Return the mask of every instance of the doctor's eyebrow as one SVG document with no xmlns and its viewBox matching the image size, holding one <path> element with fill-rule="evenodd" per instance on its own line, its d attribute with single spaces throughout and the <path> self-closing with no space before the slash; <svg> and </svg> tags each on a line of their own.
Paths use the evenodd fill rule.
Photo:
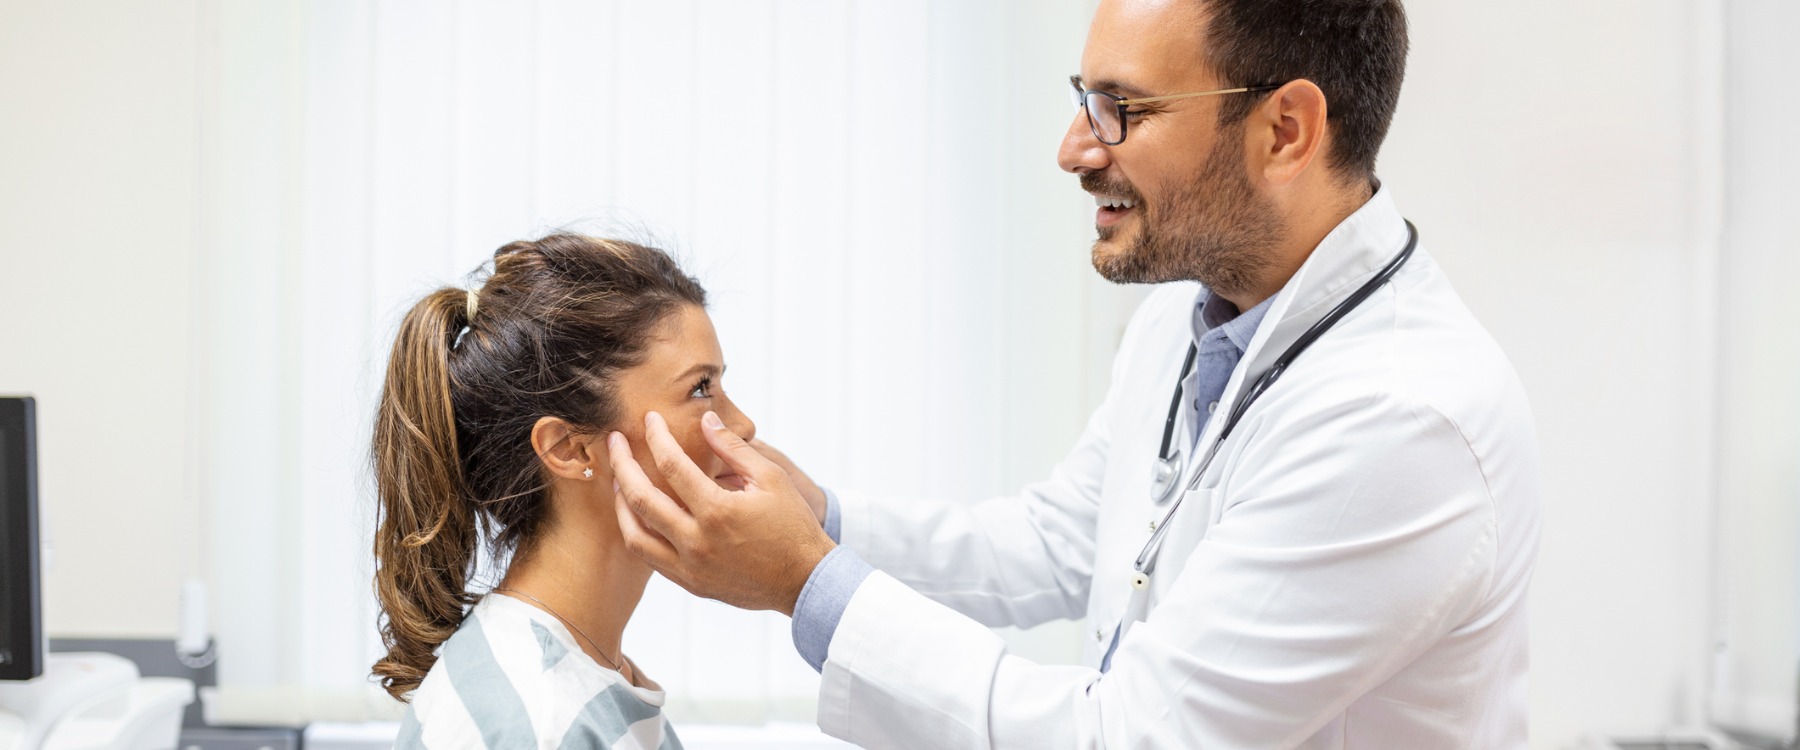
<svg viewBox="0 0 1800 750">
<path fill-rule="evenodd" d="M 1112 79 L 1103 78 L 1092 82 L 1082 79 L 1083 86 L 1088 89 L 1113 94 L 1127 99 L 1147 97 L 1150 93 L 1143 89 Z"/>
<path fill-rule="evenodd" d="M 672 384 L 683 384 L 697 374 L 710 374 L 717 378 L 721 378 L 728 367 L 709 363 L 703 363 L 694 365 L 668 381 Z"/>
</svg>

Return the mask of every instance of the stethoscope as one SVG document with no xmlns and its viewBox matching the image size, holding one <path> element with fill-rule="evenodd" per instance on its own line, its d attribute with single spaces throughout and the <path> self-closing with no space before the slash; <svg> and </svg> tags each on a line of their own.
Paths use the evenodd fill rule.
<svg viewBox="0 0 1800 750">
<path fill-rule="evenodd" d="M 1229 412 L 1223 427 L 1187 483 L 1185 492 L 1175 498 L 1159 522 L 1153 527 L 1151 535 L 1136 559 L 1131 580 L 1132 588 L 1140 591 L 1148 588 L 1163 541 L 1186 493 L 1193 490 L 1250 406 L 1278 380 L 1300 354 L 1328 330 L 1390 280 L 1413 254 L 1418 240 L 1418 233 L 1411 221 L 1406 221 L 1408 240 L 1403 250 L 1372 278 L 1339 303 L 1305 331 L 1272 365 L 1253 382 Z M 1169 501 L 1184 470 L 1182 453 L 1171 449 L 1187 376 L 1194 364 L 1198 348 L 1190 343 L 1164 426 L 1153 477 L 1152 500 L 1159 506 Z"/>
</svg>

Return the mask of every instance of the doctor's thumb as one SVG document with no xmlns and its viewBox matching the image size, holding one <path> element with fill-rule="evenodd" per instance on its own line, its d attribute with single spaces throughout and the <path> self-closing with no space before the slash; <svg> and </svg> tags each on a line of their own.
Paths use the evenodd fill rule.
<svg viewBox="0 0 1800 750">
<path fill-rule="evenodd" d="M 713 451 L 738 473 L 747 477 L 760 476 L 763 470 L 774 465 L 745 440 L 725 425 L 715 412 L 708 410 L 701 418 L 705 438 Z"/>
</svg>

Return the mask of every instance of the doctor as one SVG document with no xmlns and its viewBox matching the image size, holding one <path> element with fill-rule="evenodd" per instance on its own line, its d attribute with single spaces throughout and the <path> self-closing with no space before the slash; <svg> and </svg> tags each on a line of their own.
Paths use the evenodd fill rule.
<svg viewBox="0 0 1800 750">
<path fill-rule="evenodd" d="M 1095 268 L 1117 283 L 1165 283 L 1134 316 L 1113 367 L 1111 390 L 1068 455 L 1046 480 L 972 507 L 844 492 L 829 498 L 777 453 L 745 444 L 708 414 L 708 442 L 746 480 L 743 490 L 725 490 L 692 466 L 655 413 L 647 416 L 649 446 L 678 499 L 657 491 L 615 435 L 608 450 L 621 487 L 619 515 L 629 547 L 685 589 L 739 606 L 791 613 L 797 648 L 823 674 L 818 719 L 825 732 L 869 748 L 1336 748 L 1384 750 L 1527 747 L 1527 590 L 1535 553 L 1541 492 L 1537 448 L 1525 396 L 1505 356 L 1460 300 L 1373 172 L 1399 94 L 1408 39 L 1397 0 L 1101 0 L 1070 95 L 1077 106 L 1058 159 L 1097 200 Z M 1012 655 L 989 627 L 1086 617 L 1087 658 L 1083 666 L 1042 666 Z"/>
</svg>

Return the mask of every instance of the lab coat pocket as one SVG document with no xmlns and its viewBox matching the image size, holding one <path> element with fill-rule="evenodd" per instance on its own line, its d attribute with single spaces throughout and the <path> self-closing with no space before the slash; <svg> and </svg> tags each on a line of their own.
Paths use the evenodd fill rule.
<svg viewBox="0 0 1800 750">
<path fill-rule="evenodd" d="M 1156 574 L 1150 588 L 1154 598 L 1159 598 L 1179 575 L 1189 557 L 1206 536 L 1221 511 L 1216 506 L 1217 489 L 1197 489 L 1185 492 L 1179 509 L 1168 521 L 1170 526 L 1161 547 L 1155 568 Z"/>
</svg>

